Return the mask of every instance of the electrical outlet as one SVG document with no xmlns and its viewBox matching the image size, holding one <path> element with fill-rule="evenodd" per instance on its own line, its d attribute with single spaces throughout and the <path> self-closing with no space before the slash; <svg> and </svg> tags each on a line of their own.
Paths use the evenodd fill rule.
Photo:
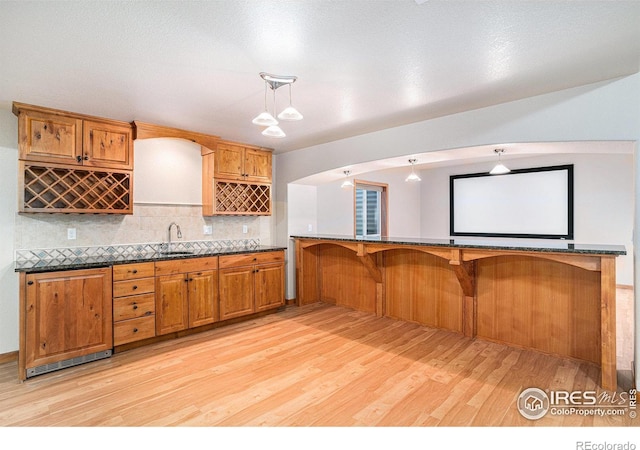
<svg viewBox="0 0 640 450">
<path fill-rule="evenodd" d="M 212 225 L 204 225 L 203 228 L 203 234 L 206 235 L 212 235 Z"/>
<path fill-rule="evenodd" d="M 248 233 L 248 227 L 247 225 L 243 225 L 242 228 L 242 233 L 244 234 Z"/>
<path fill-rule="evenodd" d="M 76 229 L 74 228 L 68 228 L 67 231 L 67 239 L 70 240 L 75 240 L 76 238 Z"/>
<path fill-rule="evenodd" d="M 313 230 L 313 226 L 312 224 L 308 224 L 308 232 L 312 232 Z"/>
</svg>

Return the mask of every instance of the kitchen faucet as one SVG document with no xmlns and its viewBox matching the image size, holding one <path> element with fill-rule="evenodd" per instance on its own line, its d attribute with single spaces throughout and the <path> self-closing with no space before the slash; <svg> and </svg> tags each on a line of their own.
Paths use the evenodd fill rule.
<svg viewBox="0 0 640 450">
<path fill-rule="evenodd" d="M 182 238 L 182 235 L 180 227 L 177 223 L 173 222 L 169 225 L 168 230 L 168 240 L 167 251 L 170 252 L 171 250 L 171 232 L 172 226 L 176 225 L 175 226 L 177 231 L 177 238 Z"/>
</svg>

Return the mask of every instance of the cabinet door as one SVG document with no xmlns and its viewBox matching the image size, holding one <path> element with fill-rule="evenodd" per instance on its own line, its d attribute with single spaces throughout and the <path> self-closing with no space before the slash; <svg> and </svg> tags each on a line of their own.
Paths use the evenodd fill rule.
<svg viewBox="0 0 640 450">
<path fill-rule="evenodd" d="M 256 311 L 261 311 L 277 307 L 284 305 L 284 264 L 271 264 L 267 265 L 257 266 L 255 270 L 255 293 Z"/>
<path fill-rule="evenodd" d="M 84 129 L 83 134 L 83 165 L 93 167 L 104 167 L 108 168 L 129 169 L 133 169 L 133 153 L 132 130 L 130 126 L 113 124 L 105 122 L 93 121 L 85 120 L 83 125 Z"/>
<path fill-rule="evenodd" d="M 247 180 L 261 182 L 271 182 L 272 176 L 272 157 L 271 153 L 267 151 L 257 150 L 247 148 L 245 151 L 244 172 L 247 176 Z"/>
<path fill-rule="evenodd" d="M 189 327 L 195 327 L 212 323 L 216 321 L 218 317 L 218 280 L 217 271 L 203 271 L 203 272 L 188 273 L 189 309 Z"/>
<path fill-rule="evenodd" d="M 188 306 L 188 292 L 187 279 L 185 274 L 179 274 L 166 276 L 157 277 L 155 293 L 156 299 L 156 334 L 160 335 L 172 332 L 183 330 L 188 328 L 189 315 Z"/>
<path fill-rule="evenodd" d="M 82 120 L 73 118 L 33 111 L 22 110 L 19 115 L 19 123 L 18 127 L 20 159 L 24 160 L 74 165 L 79 164 L 77 159 L 82 153 Z"/>
<path fill-rule="evenodd" d="M 25 330 L 25 348 L 26 368 L 31 368 L 111 349 L 113 345 L 112 323 L 111 268 L 57 272 L 26 275 Z"/>
<path fill-rule="evenodd" d="M 224 178 L 238 180 L 244 180 L 244 147 L 235 145 L 225 144 L 218 144 L 215 154 L 214 175 L 215 178 Z"/>
<path fill-rule="evenodd" d="M 220 320 L 224 320 L 253 313 L 255 311 L 254 304 L 254 279 L 253 266 L 248 267 L 244 267 L 219 270 Z"/>
</svg>

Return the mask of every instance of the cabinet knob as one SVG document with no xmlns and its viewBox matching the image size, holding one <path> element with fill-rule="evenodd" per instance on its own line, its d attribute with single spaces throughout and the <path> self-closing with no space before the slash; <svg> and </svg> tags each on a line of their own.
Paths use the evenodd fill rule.
<svg viewBox="0 0 640 450">
<path fill-rule="evenodd" d="M 32 281 L 28 281 L 27 284 L 28 285 L 30 286 L 34 284 L 34 282 Z"/>
<path fill-rule="evenodd" d="M 139 332 L 138 331 L 138 328 L 134 328 L 133 331 L 135 333 Z"/>
<path fill-rule="evenodd" d="M 133 274 L 137 274 L 138 272 L 137 268 L 136 270 L 135 268 L 132 272 Z"/>
<path fill-rule="evenodd" d="M 136 286 L 135 284 L 132 288 L 133 290 L 137 290 L 138 288 L 137 284 Z"/>
<path fill-rule="evenodd" d="M 77 162 L 80 163 L 82 162 L 82 158 L 79 154 L 76 158 Z"/>
<path fill-rule="evenodd" d="M 138 309 L 138 305 L 134 304 L 133 307 L 134 310 L 137 310 Z"/>
<path fill-rule="evenodd" d="M 85 155 L 84 158 L 84 160 L 89 160 L 89 156 L 87 155 Z"/>
</svg>

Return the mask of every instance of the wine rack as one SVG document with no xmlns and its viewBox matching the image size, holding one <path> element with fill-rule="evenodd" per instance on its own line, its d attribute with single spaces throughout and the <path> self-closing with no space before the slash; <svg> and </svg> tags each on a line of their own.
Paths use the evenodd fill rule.
<svg viewBox="0 0 640 450">
<path fill-rule="evenodd" d="M 20 212 L 77 213 L 106 213 L 131 214 L 133 210 L 132 187 L 133 183 L 131 171 L 79 169 L 47 164 L 46 166 L 26 164 L 22 163 L 23 167 L 21 174 L 23 180 L 20 202 Z"/>
<path fill-rule="evenodd" d="M 271 184 L 263 184 L 245 183 L 233 181 L 214 180 L 215 214 L 238 215 L 271 215 Z"/>
</svg>

